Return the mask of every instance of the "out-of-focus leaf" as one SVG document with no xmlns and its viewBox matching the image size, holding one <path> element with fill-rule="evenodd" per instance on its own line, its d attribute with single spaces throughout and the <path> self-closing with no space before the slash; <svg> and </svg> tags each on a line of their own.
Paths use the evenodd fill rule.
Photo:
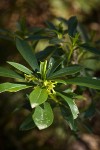
<svg viewBox="0 0 100 150">
<path fill-rule="evenodd" d="M 20 75 L 13 71 L 12 70 L 1 67 L 0 68 L 0 76 L 5 77 L 13 78 L 20 79 L 24 79 L 24 78 L 20 76 Z"/>
<path fill-rule="evenodd" d="M 37 60 L 35 55 L 32 51 L 32 49 L 30 45 L 25 41 L 21 39 L 17 38 L 16 39 L 16 45 L 18 50 L 21 54 L 23 57 L 28 63 L 32 68 L 34 71 L 37 70 L 39 70 L 39 68 Z"/>
<path fill-rule="evenodd" d="M 74 74 L 81 71 L 82 69 L 82 67 L 78 65 L 76 65 L 74 66 L 66 67 L 59 70 L 55 72 L 50 76 L 49 75 L 48 79 L 52 79 L 57 78 L 68 75 Z"/>
<path fill-rule="evenodd" d="M 44 28 L 40 27 L 32 27 L 29 29 L 30 33 L 36 34 L 37 33 L 44 33 Z"/>
<path fill-rule="evenodd" d="M 68 20 L 61 17 L 58 17 L 57 19 L 64 23 L 66 25 L 68 25 Z"/>
<path fill-rule="evenodd" d="M 87 119 L 86 122 L 83 122 L 86 120 L 83 120 L 79 118 L 77 120 L 77 125 L 79 130 L 84 131 L 84 130 L 91 134 L 93 134 L 93 130 L 90 124 L 89 125 Z"/>
<path fill-rule="evenodd" d="M 78 22 L 76 16 L 72 16 L 68 21 L 68 34 L 72 37 L 75 35 Z"/>
<path fill-rule="evenodd" d="M 5 29 L 0 29 L 0 38 L 6 40 L 13 41 L 13 38 L 12 37 L 13 35 L 14 34 Z"/>
<path fill-rule="evenodd" d="M 29 130 L 34 128 L 35 126 L 34 122 L 32 118 L 32 116 L 33 112 L 29 114 L 22 123 L 20 127 L 20 130 L 23 130 L 21 131 L 25 130 Z"/>
<path fill-rule="evenodd" d="M 0 93 L 7 91 L 10 92 L 16 92 L 30 87 L 32 86 L 28 86 L 24 84 L 18 84 L 6 82 L 7 83 L 4 83 L 0 84 Z"/>
<path fill-rule="evenodd" d="M 79 111 L 76 104 L 75 104 L 74 100 L 69 97 L 66 96 L 58 92 L 57 91 L 57 95 L 58 95 L 64 99 L 67 103 L 69 106 L 73 116 L 73 119 L 76 119 L 78 117 Z"/>
<path fill-rule="evenodd" d="M 28 40 L 35 40 L 38 41 L 36 40 L 48 39 L 49 37 L 48 36 L 36 35 L 31 35 L 27 38 L 25 39 Z"/>
<path fill-rule="evenodd" d="M 88 43 L 84 43 L 84 44 L 77 45 L 82 48 L 95 54 L 100 55 L 100 49 L 98 49 L 89 45 Z"/>
<path fill-rule="evenodd" d="M 89 60 L 92 59 L 98 61 L 100 61 L 100 56 L 96 55 L 97 56 L 92 56 L 85 58 L 86 60 L 89 59 Z"/>
<path fill-rule="evenodd" d="M 29 97 L 30 103 L 32 108 L 33 108 L 43 103 L 47 100 L 48 96 L 47 90 L 45 89 L 39 88 L 41 87 L 37 87 L 30 93 Z"/>
<path fill-rule="evenodd" d="M 49 43 L 52 44 L 59 44 L 64 42 L 63 39 L 53 38 L 50 40 L 49 39 Z"/>
<path fill-rule="evenodd" d="M 35 111 L 32 117 L 37 127 L 41 130 L 46 128 L 50 126 L 53 122 L 53 118 L 54 118 L 52 109 L 49 103 L 47 102 L 44 103 L 44 108 L 43 108 L 39 106 L 38 105 L 35 109 Z"/>
<path fill-rule="evenodd" d="M 87 87 L 95 89 L 99 89 L 100 91 L 100 79 L 93 78 L 87 77 L 76 77 L 78 78 L 67 79 L 66 82 L 68 84 L 74 84 Z"/>
<path fill-rule="evenodd" d="M 84 42 L 90 41 L 89 40 L 89 36 L 87 32 L 84 27 L 84 26 L 81 25 L 83 24 L 78 23 L 78 25 L 77 29 L 80 34 L 81 37 Z"/>
<path fill-rule="evenodd" d="M 32 71 L 26 67 L 21 64 L 13 62 L 9 62 L 7 63 L 19 70 L 27 74 L 32 74 Z"/>
<path fill-rule="evenodd" d="M 0 35 L 0 39 L 3 39 L 8 41 L 12 41 L 14 40 L 10 37 L 6 35 Z"/>
<path fill-rule="evenodd" d="M 56 28 L 54 24 L 48 21 L 45 21 L 45 22 L 48 27 L 49 28 L 53 30 L 56 30 Z"/>
<path fill-rule="evenodd" d="M 43 50 L 37 53 L 36 54 L 37 59 L 40 60 L 44 60 L 45 59 L 56 50 L 56 47 L 54 46 L 49 46 L 47 47 Z"/>
<path fill-rule="evenodd" d="M 0 33 L 5 34 L 9 33 L 9 31 L 4 29 L 0 29 Z"/>
<path fill-rule="evenodd" d="M 24 17 L 20 19 L 19 24 L 19 30 L 23 32 L 24 34 L 27 30 L 26 22 L 26 18 Z"/>
<path fill-rule="evenodd" d="M 84 116 L 87 118 L 93 117 L 94 113 L 95 115 L 96 109 L 96 108 L 94 104 L 92 103 L 89 107 L 85 112 Z"/>
<path fill-rule="evenodd" d="M 96 40 L 95 43 L 98 47 L 100 44 L 100 40 Z"/>
</svg>

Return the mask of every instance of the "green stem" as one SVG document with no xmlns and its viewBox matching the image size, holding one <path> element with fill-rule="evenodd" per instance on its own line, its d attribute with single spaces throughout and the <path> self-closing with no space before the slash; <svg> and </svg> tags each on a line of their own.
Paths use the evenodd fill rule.
<svg viewBox="0 0 100 150">
<path fill-rule="evenodd" d="M 73 52 L 74 50 L 74 48 L 73 43 L 70 48 L 70 52 L 68 56 L 67 67 L 68 65 L 70 60 Z"/>
<path fill-rule="evenodd" d="M 58 104 L 64 106 L 67 110 L 67 106 L 62 103 L 63 102 L 58 101 L 58 99 L 54 96 L 56 95 L 51 94 L 49 95 L 52 99 L 53 100 Z"/>
<path fill-rule="evenodd" d="M 67 65 L 68 67 L 68 64 L 71 58 L 73 52 L 75 48 L 76 45 L 77 47 L 77 43 L 79 36 L 79 34 L 76 34 L 74 38 L 72 38 L 71 42 L 71 46 L 69 46 L 69 50 L 70 50 L 68 57 Z"/>
<path fill-rule="evenodd" d="M 60 103 L 57 98 L 52 94 L 49 95 L 52 99 L 53 100 L 57 103 L 61 105 L 61 101 Z"/>
</svg>

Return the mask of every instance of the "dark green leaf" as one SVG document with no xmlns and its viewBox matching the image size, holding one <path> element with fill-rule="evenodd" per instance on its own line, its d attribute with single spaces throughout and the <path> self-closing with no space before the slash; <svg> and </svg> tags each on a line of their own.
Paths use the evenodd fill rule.
<svg viewBox="0 0 100 150">
<path fill-rule="evenodd" d="M 32 118 L 32 116 L 33 112 L 31 113 L 25 118 L 24 123 L 23 121 L 20 127 L 20 130 L 29 130 L 34 128 L 35 126 L 34 122 Z"/>
<path fill-rule="evenodd" d="M 32 27 L 28 30 L 31 31 L 29 32 L 34 34 L 38 33 L 41 34 L 39 33 L 44 33 L 44 28 L 42 27 Z"/>
<path fill-rule="evenodd" d="M 37 127 L 41 130 L 46 128 L 50 126 L 53 122 L 53 118 L 54 118 L 52 109 L 49 103 L 47 102 L 44 103 L 44 108 L 43 108 L 39 106 L 38 105 L 35 109 L 35 111 L 32 117 L 33 117 L 35 123 Z"/>
<path fill-rule="evenodd" d="M 10 37 L 6 35 L 0 35 L 0 39 L 3 39 L 8 41 L 12 41 L 14 40 Z"/>
<path fill-rule="evenodd" d="M 84 115 L 87 119 L 88 118 L 93 117 L 96 111 L 96 108 L 94 104 L 92 103 L 85 112 Z"/>
<path fill-rule="evenodd" d="M 38 41 L 36 40 L 48 39 L 49 37 L 48 36 L 36 35 L 31 35 L 25 40 L 35 40 Z"/>
<path fill-rule="evenodd" d="M 72 16 L 68 21 L 68 34 L 72 37 L 75 35 L 78 22 L 76 16 Z"/>
<path fill-rule="evenodd" d="M 61 96 L 67 103 L 69 106 L 73 116 L 73 119 L 76 119 L 79 113 L 77 106 L 74 101 L 74 100 L 69 97 L 66 96 L 58 92 L 57 91 L 57 95 Z"/>
<path fill-rule="evenodd" d="M 0 93 L 7 91 L 10 92 L 16 92 L 30 87 L 32 86 L 28 86 L 24 84 L 18 84 L 6 82 L 7 83 L 4 83 L 0 84 Z"/>
<path fill-rule="evenodd" d="M 71 129 L 71 130 L 76 131 L 77 129 L 76 123 L 75 120 L 74 120 L 72 115 L 68 117 L 67 116 L 66 120 Z"/>
<path fill-rule="evenodd" d="M 84 131 L 90 133 L 88 134 L 93 134 L 93 130 L 92 126 L 88 123 L 88 120 L 85 121 L 85 118 L 84 120 L 80 118 L 78 118 L 77 121 L 77 125 L 79 130 L 83 131 L 86 130 Z"/>
<path fill-rule="evenodd" d="M 48 42 L 51 44 L 59 44 L 64 42 L 63 39 L 53 38 Z"/>
<path fill-rule="evenodd" d="M 77 126 L 76 125 L 75 120 L 74 120 L 70 110 L 66 108 L 63 106 L 59 107 L 61 108 L 61 111 L 64 118 L 67 122 L 71 129 L 71 130 L 76 131 L 77 130 Z"/>
<path fill-rule="evenodd" d="M 78 29 L 77 29 L 80 34 L 81 37 L 84 42 L 90 41 L 89 40 L 89 36 L 86 29 L 84 27 L 81 23 L 78 23 Z"/>
<path fill-rule="evenodd" d="M 19 26 L 19 30 L 23 32 L 24 33 L 27 31 L 26 18 L 24 17 L 20 19 L 18 24 Z"/>
<path fill-rule="evenodd" d="M 0 68 L 0 76 L 4 77 L 15 78 L 19 79 L 23 79 L 24 78 L 20 76 L 20 75 L 13 71 L 12 70 L 1 67 Z"/>
<path fill-rule="evenodd" d="M 29 97 L 31 105 L 32 109 L 33 108 L 43 103 L 47 100 L 48 96 L 47 90 L 45 89 L 39 88 L 41 87 L 37 87 L 30 93 Z"/>
<path fill-rule="evenodd" d="M 21 71 L 27 74 L 32 74 L 32 71 L 26 67 L 21 64 L 13 62 L 8 62 L 8 64 L 12 65 L 12 66 Z"/>
<path fill-rule="evenodd" d="M 37 59 L 40 60 L 40 61 L 45 59 L 56 50 L 56 47 L 52 46 L 49 46 L 47 47 L 43 50 L 37 53 L 36 54 Z"/>
<path fill-rule="evenodd" d="M 92 56 L 85 58 L 86 60 L 89 59 L 89 60 L 92 59 L 98 61 L 100 61 L 100 56 L 98 55 L 94 55 L 96 56 Z"/>
<path fill-rule="evenodd" d="M 82 67 L 77 65 L 74 66 L 66 67 L 59 70 L 55 72 L 50 76 L 49 75 L 48 79 L 52 79 L 57 78 L 68 75 L 74 74 L 81 71 L 82 69 Z"/>
<path fill-rule="evenodd" d="M 13 41 L 12 35 L 14 35 L 12 33 L 7 30 L 3 29 L 0 29 L 0 38 L 6 40 Z"/>
<path fill-rule="evenodd" d="M 49 72 L 48 76 L 52 74 L 52 73 L 56 71 L 56 70 L 62 62 L 64 59 L 63 58 L 59 58 L 59 59 L 52 63 L 51 61 L 51 67 L 50 65 L 51 69 L 50 67 Z"/>
<path fill-rule="evenodd" d="M 98 49 L 89 45 L 88 43 L 84 43 L 84 44 L 77 45 L 82 48 L 95 54 L 100 55 L 100 49 Z"/>
<path fill-rule="evenodd" d="M 60 79 L 56 79 L 53 81 L 56 81 L 58 83 L 66 84 L 66 81 Z"/>
<path fill-rule="evenodd" d="M 66 83 L 70 84 L 74 84 L 87 87 L 95 89 L 99 89 L 100 91 L 100 79 L 93 78 L 87 77 L 78 77 L 76 78 L 68 79 L 67 78 Z"/>
<path fill-rule="evenodd" d="M 58 17 L 58 21 L 59 20 L 65 24 L 66 25 L 68 25 L 68 20 L 65 19 L 61 17 Z"/>
<path fill-rule="evenodd" d="M 39 68 L 37 60 L 35 55 L 32 51 L 32 49 L 30 45 L 25 41 L 21 39 L 17 38 L 16 39 L 16 45 L 18 50 L 21 54 L 23 57 L 28 63 L 32 68 L 34 71 L 37 70 L 39 70 Z"/>
<path fill-rule="evenodd" d="M 9 31 L 4 29 L 0 29 L 0 33 L 4 34 L 8 34 L 9 32 Z"/>
<path fill-rule="evenodd" d="M 57 30 L 54 24 L 48 21 L 45 21 L 45 22 L 48 27 L 49 28 L 53 30 Z"/>
</svg>

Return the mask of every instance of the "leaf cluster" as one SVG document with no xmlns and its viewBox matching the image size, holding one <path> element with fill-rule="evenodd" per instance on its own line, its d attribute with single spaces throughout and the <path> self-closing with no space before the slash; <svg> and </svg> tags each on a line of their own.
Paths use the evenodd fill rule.
<svg viewBox="0 0 100 150">
<path fill-rule="evenodd" d="M 77 125 L 79 121 L 78 117 L 79 115 L 79 110 L 75 101 L 80 97 L 80 93 L 76 94 L 73 89 L 73 85 L 76 85 L 77 88 L 83 86 L 90 89 L 91 88 L 96 90 L 100 90 L 100 79 L 87 75 L 87 69 L 79 63 L 85 50 L 93 53 L 99 56 L 100 54 L 100 50 L 96 49 L 97 48 L 91 46 L 91 43 L 88 39 L 87 43 L 82 40 L 83 32 L 80 33 L 78 30 L 79 25 L 76 17 L 72 17 L 68 19 L 70 20 L 66 20 L 62 18 L 58 18 L 60 21 L 59 25 L 56 26 L 50 22 L 46 22 L 47 27 L 43 28 L 34 28 L 30 30 L 26 29 L 20 32 L 11 33 L 12 40 L 15 42 L 17 49 L 21 55 L 25 60 L 30 67 L 30 68 L 18 63 L 14 62 L 7 62 L 11 67 L 12 65 L 12 70 L 0 67 L 0 76 L 12 78 L 17 79 L 12 83 L 6 82 L 0 84 L 0 92 L 16 92 L 27 88 L 31 88 L 31 93 L 28 93 L 28 97 L 30 104 L 31 108 L 30 113 L 22 124 L 20 128 L 23 130 L 27 130 L 32 128 L 36 126 L 41 130 L 46 128 L 50 126 L 53 122 L 54 118 L 52 102 L 55 103 L 55 106 L 59 107 L 62 115 L 72 130 L 77 131 Z M 35 51 L 37 45 L 39 41 L 44 39 L 49 42 L 48 46 L 44 49 L 39 52 Z M 5 32 L 6 35 L 6 31 Z"/>
</svg>

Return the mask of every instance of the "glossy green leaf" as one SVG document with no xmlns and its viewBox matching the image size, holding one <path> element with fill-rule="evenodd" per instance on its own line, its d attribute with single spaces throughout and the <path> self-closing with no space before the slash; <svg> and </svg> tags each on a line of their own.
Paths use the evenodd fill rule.
<svg viewBox="0 0 100 150">
<path fill-rule="evenodd" d="M 7 91 L 10 92 L 16 92 L 30 87 L 32 86 L 28 86 L 24 84 L 18 84 L 6 82 L 7 83 L 4 83 L 0 84 L 0 93 Z"/>
<path fill-rule="evenodd" d="M 27 74 L 32 74 L 32 71 L 26 67 L 21 64 L 13 62 L 8 62 L 8 64 L 9 64 L 22 72 L 23 72 Z"/>
<path fill-rule="evenodd" d="M 21 129 L 22 131 L 25 130 L 29 130 L 34 128 L 35 126 L 32 116 L 33 112 L 29 114 L 22 123 L 20 127 L 20 131 Z"/>
<path fill-rule="evenodd" d="M 73 37 L 75 34 L 78 22 L 76 16 L 72 16 L 68 21 L 68 34 Z"/>
<path fill-rule="evenodd" d="M 24 78 L 20 76 L 20 75 L 13 71 L 12 70 L 1 67 L 0 68 L 0 76 L 5 77 L 13 78 L 20 79 L 24 79 Z"/>
<path fill-rule="evenodd" d="M 66 81 L 58 79 L 53 80 L 58 83 L 66 84 Z"/>
<path fill-rule="evenodd" d="M 44 103 L 44 108 L 43 108 L 39 106 L 38 105 L 35 109 L 35 111 L 32 117 L 33 117 L 35 123 L 37 127 L 41 130 L 46 128 L 50 126 L 53 122 L 53 120 L 54 118 L 52 109 L 49 103 L 47 102 Z"/>
<path fill-rule="evenodd" d="M 40 62 L 40 71 L 41 77 L 44 81 L 46 79 L 47 69 L 47 60 L 43 61 L 45 62 Z"/>
<path fill-rule="evenodd" d="M 100 55 L 100 49 L 98 49 L 89 45 L 88 43 L 83 43 L 85 44 L 77 45 L 82 48 L 95 54 Z"/>
<path fill-rule="evenodd" d="M 47 100 L 48 96 L 47 90 L 45 89 L 39 88 L 41 87 L 37 87 L 30 93 L 29 97 L 30 103 L 32 108 L 33 108 L 43 103 Z"/>
<path fill-rule="evenodd" d="M 74 66 L 66 67 L 59 70 L 54 73 L 50 76 L 49 75 L 48 79 L 52 79 L 64 76 L 74 74 L 81 71 L 82 69 L 82 67 L 77 65 Z"/>
<path fill-rule="evenodd" d="M 58 92 L 57 91 L 57 95 L 61 96 L 67 103 L 69 106 L 73 116 L 73 119 L 76 119 L 78 117 L 79 111 L 76 104 L 75 104 L 74 100 L 69 97 L 66 96 Z"/>
<path fill-rule="evenodd" d="M 74 84 L 87 87 L 95 89 L 99 89 L 100 91 L 100 79 L 93 78 L 87 77 L 76 77 L 78 78 L 67 79 L 66 82 L 68 84 Z"/>
<path fill-rule="evenodd" d="M 77 128 L 75 120 L 74 120 L 72 115 L 68 117 L 67 116 L 66 120 L 71 129 L 71 130 L 76 131 L 77 131 Z"/>
<path fill-rule="evenodd" d="M 21 54 L 23 57 L 28 63 L 32 68 L 34 71 L 37 70 L 39 70 L 39 68 L 37 60 L 35 55 L 32 51 L 32 49 L 30 45 L 24 40 L 17 38 L 16 39 L 16 45 L 18 50 Z"/>
<path fill-rule="evenodd" d="M 49 70 L 49 76 L 53 74 L 51 73 L 54 73 L 58 67 L 59 67 L 63 60 L 63 58 L 60 58 L 54 62 L 53 61 L 53 65 L 51 61 L 51 68 Z"/>
</svg>

